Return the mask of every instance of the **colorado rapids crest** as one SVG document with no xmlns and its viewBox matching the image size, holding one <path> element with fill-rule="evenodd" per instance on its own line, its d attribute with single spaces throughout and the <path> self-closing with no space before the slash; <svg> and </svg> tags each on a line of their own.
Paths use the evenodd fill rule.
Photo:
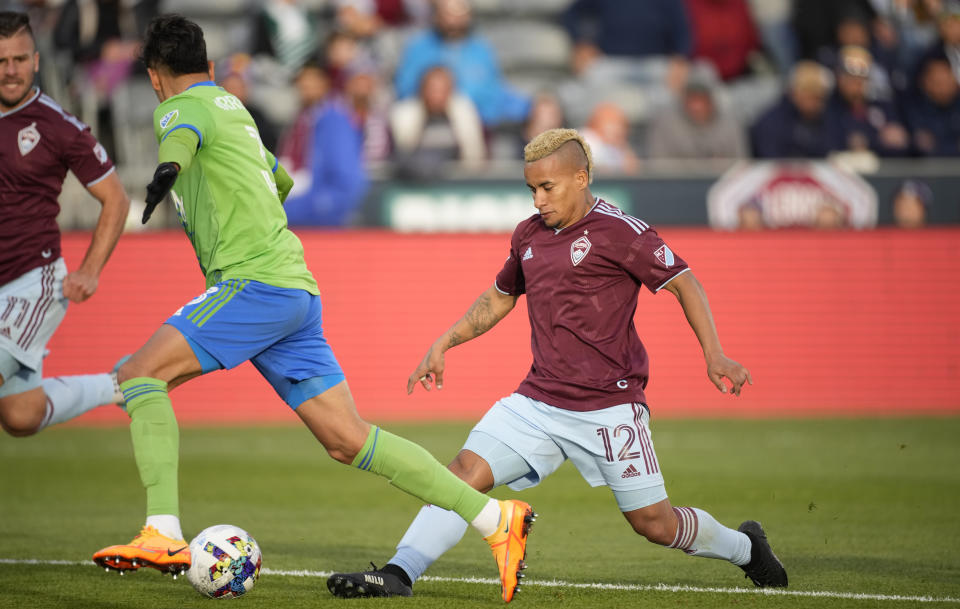
<svg viewBox="0 0 960 609">
<path fill-rule="evenodd" d="M 570 252 L 571 260 L 574 266 L 577 266 L 587 255 L 592 245 L 588 238 L 585 235 L 572 242 Z"/>
<path fill-rule="evenodd" d="M 33 150 L 39 142 L 42 137 L 36 127 L 36 122 L 22 129 L 18 133 L 18 147 L 22 156 L 25 156 Z"/>
</svg>

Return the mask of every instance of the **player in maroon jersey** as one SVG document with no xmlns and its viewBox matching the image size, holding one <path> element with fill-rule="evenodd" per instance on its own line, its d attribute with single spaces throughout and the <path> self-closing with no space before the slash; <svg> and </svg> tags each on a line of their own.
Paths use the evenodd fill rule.
<svg viewBox="0 0 960 609">
<path fill-rule="evenodd" d="M 533 364 L 515 393 L 498 401 L 472 430 L 464 446 L 448 468 L 483 492 L 504 483 L 517 490 L 536 485 L 569 458 L 591 486 L 609 486 L 633 530 L 653 542 L 697 556 L 725 559 L 741 567 L 757 586 L 786 587 L 787 573 L 770 548 L 759 522 L 748 520 L 732 531 L 699 508 L 671 506 L 650 436 L 649 416 L 643 389 L 648 381 L 648 358 L 633 321 L 641 284 L 654 293 L 665 289 L 677 298 L 703 349 L 709 379 L 721 392 L 739 395 L 744 384 L 753 382 L 747 369 L 724 354 L 704 290 L 687 265 L 647 224 L 590 194 L 592 162 L 588 146 L 574 129 L 552 129 L 537 136 L 525 147 L 525 177 L 538 213 L 519 224 L 513 233 L 509 255 L 495 282 L 431 348 L 407 382 L 409 394 L 419 381 L 426 390 L 443 387 L 444 351 L 483 334 L 511 311 L 520 295 L 527 294 Z M 344 597 L 410 595 L 412 583 L 443 553 L 458 542 L 467 525 L 460 518 L 434 506 L 423 507 L 386 566 L 373 572 L 333 574 L 327 584 L 333 594 Z"/>
<path fill-rule="evenodd" d="M 12 436 L 28 436 L 51 424 L 68 420 L 96 406 L 123 400 L 110 373 L 42 379 L 42 363 L 46 344 L 65 314 L 68 300 L 81 303 L 95 293 L 100 273 L 121 234 L 130 204 L 112 163 L 87 126 L 68 113 L 33 84 L 40 60 L 27 16 L 18 12 L 0 12 L 0 407 L 0 409 L 0 426 Z M 84 259 L 76 270 L 68 274 L 60 252 L 60 233 L 56 220 L 59 210 L 58 199 L 67 171 L 71 170 L 103 207 Z"/>
</svg>

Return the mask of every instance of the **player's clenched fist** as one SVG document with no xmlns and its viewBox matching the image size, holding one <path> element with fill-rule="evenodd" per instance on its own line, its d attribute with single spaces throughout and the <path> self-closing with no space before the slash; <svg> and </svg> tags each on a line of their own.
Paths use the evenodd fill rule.
<svg viewBox="0 0 960 609">
<path fill-rule="evenodd" d="M 63 285 L 63 296 L 73 302 L 79 303 L 85 301 L 94 294 L 98 286 L 98 279 L 96 275 L 83 272 L 79 270 L 69 274 L 64 278 Z"/>
</svg>

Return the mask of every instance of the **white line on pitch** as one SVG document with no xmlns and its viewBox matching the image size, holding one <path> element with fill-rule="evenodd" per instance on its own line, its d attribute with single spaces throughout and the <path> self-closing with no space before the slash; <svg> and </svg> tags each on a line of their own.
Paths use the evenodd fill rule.
<svg viewBox="0 0 960 609">
<path fill-rule="evenodd" d="M 772 596 L 830 598 L 837 599 L 856 600 L 893 601 L 931 603 L 960 603 L 960 598 L 950 597 L 913 596 L 824 591 L 790 590 L 766 588 L 728 588 L 659 584 L 652 585 L 568 582 L 559 580 L 541 581 L 526 580 L 523 586 L 535 586 L 565 588 L 621 591 L 688 592 L 693 593 L 748 594 Z M 0 564 L 19 565 L 48 565 L 93 566 L 91 562 L 79 561 L 0 558 Z M 285 570 L 262 568 L 261 573 L 269 575 L 300 577 L 325 578 L 330 576 L 333 572 L 304 570 Z M 419 580 L 431 582 L 499 585 L 499 580 L 488 578 L 467 578 L 424 576 Z"/>
</svg>

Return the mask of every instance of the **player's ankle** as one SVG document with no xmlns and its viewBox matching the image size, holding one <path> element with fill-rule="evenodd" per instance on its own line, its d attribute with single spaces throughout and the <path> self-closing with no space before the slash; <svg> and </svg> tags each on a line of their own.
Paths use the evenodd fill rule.
<svg viewBox="0 0 960 609">
<path fill-rule="evenodd" d="M 386 573 L 396 576 L 406 586 L 412 587 L 413 583 L 412 580 L 405 570 L 399 566 L 392 563 L 388 563 L 380 570 Z"/>
</svg>

